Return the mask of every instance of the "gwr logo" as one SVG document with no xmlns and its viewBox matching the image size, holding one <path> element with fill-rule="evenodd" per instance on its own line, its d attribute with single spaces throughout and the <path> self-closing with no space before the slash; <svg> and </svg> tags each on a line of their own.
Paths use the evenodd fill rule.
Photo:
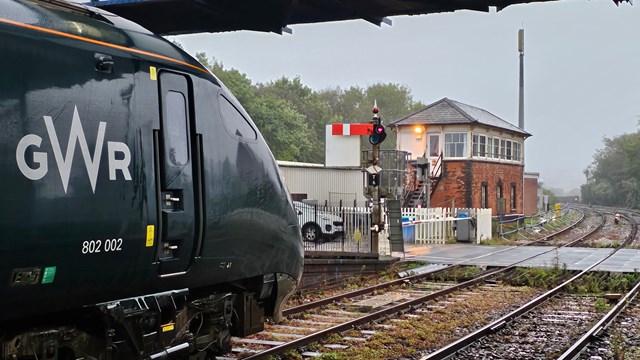
<svg viewBox="0 0 640 360">
<path fill-rule="evenodd" d="M 86 139 L 76 107 L 75 107 L 65 157 L 63 155 L 51 116 L 44 116 L 45 123 L 65 193 L 67 193 L 69 179 L 77 142 L 80 148 L 89 177 L 92 189 L 94 194 L 98 175 L 105 134 L 106 122 L 99 122 L 98 130 L 93 157 L 91 157 Z M 16 151 L 16 159 L 18 167 L 24 176 L 32 180 L 41 180 L 48 172 L 48 153 L 39 151 L 33 151 L 33 168 L 25 161 L 26 151 L 31 145 L 40 148 L 42 140 L 40 136 L 33 134 L 28 134 L 19 141 Z M 128 167 L 131 159 L 130 150 L 126 143 L 108 141 L 107 146 L 109 173 L 109 180 L 116 180 L 116 170 L 121 171 L 125 180 L 132 180 Z M 116 153 L 122 154 L 120 159 L 116 158 Z"/>
</svg>

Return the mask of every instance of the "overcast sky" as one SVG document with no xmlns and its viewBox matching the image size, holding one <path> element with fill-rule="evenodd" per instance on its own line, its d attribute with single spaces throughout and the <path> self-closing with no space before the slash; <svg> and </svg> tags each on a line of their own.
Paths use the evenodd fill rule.
<svg viewBox="0 0 640 360">
<path fill-rule="evenodd" d="M 193 35 L 174 37 L 192 54 L 203 51 L 229 68 L 236 68 L 255 82 L 268 82 L 284 76 L 291 78 L 299 76 L 304 84 L 316 90 L 338 86 L 345 88 L 355 85 L 363 87 L 378 82 L 402 83 L 411 89 L 414 99 L 429 104 L 445 97 L 484 109 L 514 124 L 518 124 L 518 73 L 517 30 L 525 28 L 525 130 L 534 135 L 525 141 L 526 171 L 539 172 L 546 186 L 570 190 L 585 182 L 583 171 L 592 161 L 597 149 L 603 149 L 602 138 L 635 132 L 640 118 L 640 5 L 621 4 L 618 8 L 611 0 L 564 0 L 553 2 L 515 5 L 498 12 L 487 13 L 468 11 L 429 15 L 392 17 L 393 25 L 378 27 L 363 20 L 292 26 L 293 34 L 278 35 L 270 33 L 244 32 Z"/>
</svg>

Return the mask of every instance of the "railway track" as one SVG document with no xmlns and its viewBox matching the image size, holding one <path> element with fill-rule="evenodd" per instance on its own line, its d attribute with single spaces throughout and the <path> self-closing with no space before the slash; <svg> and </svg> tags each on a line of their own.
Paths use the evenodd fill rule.
<svg viewBox="0 0 640 360">
<path fill-rule="evenodd" d="M 620 249 L 632 243 L 637 234 L 637 224 L 634 218 L 627 216 L 629 233 L 617 249 L 612 250 L 610 254 L 561 284 L 510 313 L 489 324 L 420 359 L 441 359 L 447 357 L 462 359 L 473 358 L 474 354 L 480 354 L 480 358 L 512 359 L 543 359 L 564 356 L 569 359 L 581 352 L 588 342 L 589 332 L 596 333 L 600 330 L 591 325 L 605 322 L 604 315 L 593 311 L 601 297 L 585 296 L 578 299 L 566 290 L 569 286 L 573 286 L 590 272 Z M 634 296 L 629 292 L 625 298 Z M 576 345 L 581 341 L 583 345 Z"/>
<path fill-rule="evenodd" d="M 238 346 L 239 357 L 246 359 L 264 358 L 270 355 L 280 354 L 289 349 L 297 348 L 321 340 L 332 334 L 344 333 L 340 340 L 324 344 L 328 349 L 355 346 L 350 342 L 366 341 L 377 335 L 399 332 L 412 335 L 403 330 L 411 320 L 416 324 L 433 324 L 440 316 L 444 319 L 458 318 L 460 324 L 456 325 L 449 337 L 452 341 L 461 329 L 487 322 L 504 312 L 535 296 L 536 289 L 501 285 L 501 278 L 513 271 L 501 269 L 497 271 L 486 271 L 470 280 L 461 283 L 424 281 L 411 284 L 377 295 L 355 298 L 351 301 L 344 300 L 322 308 L 303 312 L 290 316 L 282 324 L 269 326 L 258 339 L 237 339 L 237 344 L 249 344 L 258 346 Z M 486 299 L 498 299 L 507 309 L 496 309 Z M 264 335 L 278 337 L 265 340 Z M 459 317 L 466 312 L 467 316 Z M 439 276 L 447 276 L 441 272 Z"/>
<path fill-rule="evenodd" d="M 522 289 L 509 287 L 505 290 L 495 285 L 511 275 L 519 262 L 504 268 L 485 271 L 474 278 L 459 284 L 447 283 L 435 283 L 429 280 L 435 276 L 462 270 L 462 263 L 449 266 L 433 267 L 424 273 L 334 296 L 285 310 L 284 314 L 288 318 L 281 324 L 269 324 L 264 332 L 252 337 L 233 339 L 234 353 L 228 354 L 227 358 L 257 359 L 284 353 L 288 350 L 306 348 L 313 349 L 313 344 L 321 340 L 325 342 L 322 349 L 334 349 L 355 348 L 354 344 L 345 344 L 345 342 L 366 342 L 376 338 L 385 338 L 383 334 L 393 332 L 395 327 L 417 318 L 422 319 L 417 323 L 426 323 L 434 317 L 433 311 L 441 314 L 454 304 L 469 302 L 475 305 L 475 316 L 478 316 L 479 303 L 487 303 L 488 294 L 495 295 L 502 299 L 515 299 L 506 302 L 499 308 L 490 307 L 482 319 L 456 328 L 455 332 L 447 338 L 448 342 L 455 341 L 461 331 L 468 331 L 469 327 L 478 327 L 484 323 L 489 323 L 498 317 L 503 316 L 511 309 L 521 306 L 532 297 L 541 295 L 542 291 L 522 296 Z M 587 232 L 582 232 L 581 237 L 564 245 L 575 243 L 592 234 L 603 226 L 595 226 Z M 341 340 L 327 343 L 327 338 L 331 339 L 330 334 L 348 334 Z M 573 228 L 583 220 L 581 219 L 575 223 L 554 233 L 556 235 Z M 310 351 L 309 356 L 317 356 L 320 351 Z M 510 296 L 509 293 L 518 293 L 518 296 Z M 444 341 L 439 346 L 446 346 Z M 547 252 L 555 250 L 551 248 Z"/>
<path fill-rule="evenodd" d="M 474 344 L 458 352 L 450 359 L 549 359 L 556 358 L 565 350 L 566 346 L 579 338 L 602 314 L 600 308 L 596 305 L 601 298 L 596 296 L 579 296 L 572 294 L 562 293 L 547 301 L 544 305 L 540 306 L 516 319 L 503 330 L 477 340 Z"/>
<path fill-rule="evenodd" d="M 637 296 L 640 291 L 640 281 L 638 281 L 633 288 L 612 307 L 607 314 L 594 325 L 570 348 L 561 355 L 558 359 L 592 359 L 596 358 L 605 359 L 633 359 L 640 358 L 640 334 L 637 334 L 637 330 L 640 326 L 640 300 Z"/>
<path fill-rule="evenodd" d="M 571 227 L 565 231 L 554 235 L 555 236 L 548 237 L 545 241 L 547 245 L 556 246 L 571 246 L 582 245 L 583 241 L 598 232 L 602 230 L 606 223 L 606 218 L 605 214 L 599 211 L 587 211 L 580 209 L 576 209 L 576 211 L 580 211 L 583 216 L 579 226 L 575 226 Z"/>
</svg>

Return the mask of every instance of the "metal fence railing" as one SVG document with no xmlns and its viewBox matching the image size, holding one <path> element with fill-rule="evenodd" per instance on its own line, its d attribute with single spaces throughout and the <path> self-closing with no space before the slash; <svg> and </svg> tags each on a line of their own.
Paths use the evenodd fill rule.
<svg viewBox="0 0 640 360">
<path fill-rule="evenodd" d="M 328 206 L 294 201 L 294 206 L 297 212 L 303 236 L 305 250 L 318 251 L 363 252 L 371 252 L 371 209 L 366 207 Z"/>
<path fill-rule="evenodd" d="M 502 220 L 498 219 L 498 233 L 499 237 L 502 237 L 522 231 L 532 229 L 541 228 L 550 220 L 555 218 L 556 214 L 554 210 L 543 212 L 530 216 L 525 216 L 521 215 L 514 217 L 510 217 Z M 568 211 L 566 207 L 561 209 L 560 217 L 564 216 Z"/>
</svg>

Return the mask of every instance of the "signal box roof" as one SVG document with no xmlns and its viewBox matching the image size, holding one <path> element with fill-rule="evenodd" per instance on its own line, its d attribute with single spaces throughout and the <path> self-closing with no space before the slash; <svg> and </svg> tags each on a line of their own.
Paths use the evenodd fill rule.
<svg viewBox="0 0 640 360">
<path fill-rule="evenodd" d="M 207 32 L 219 32 L 241 30 L 251 30 L 281 33 L 286 25 L 358 19 L 363 19 L 377 25 L 387 21 L 386 16 L 425 14 L 466 10 L 488 11 L 490 5 L 500 9 L 515 4 L 550 0 L 458 0 L 454 1 L 412 0 L 224 0 L 72 0 L 93 6 L 97 6 L 133 21 L 158 34 L 165 35 Z"/>
<path fill-rule="evenodd" d="M 393 121 L 389 125 L 405 126 L 418 125 L 441 125 L 464 124 L 477 123 L 503 129 L 528 138 L 531 134 L 487 111 L 473 106 L 449 99 L 445 98 L 433 103 L 418 111 Z"/>
</svg>

